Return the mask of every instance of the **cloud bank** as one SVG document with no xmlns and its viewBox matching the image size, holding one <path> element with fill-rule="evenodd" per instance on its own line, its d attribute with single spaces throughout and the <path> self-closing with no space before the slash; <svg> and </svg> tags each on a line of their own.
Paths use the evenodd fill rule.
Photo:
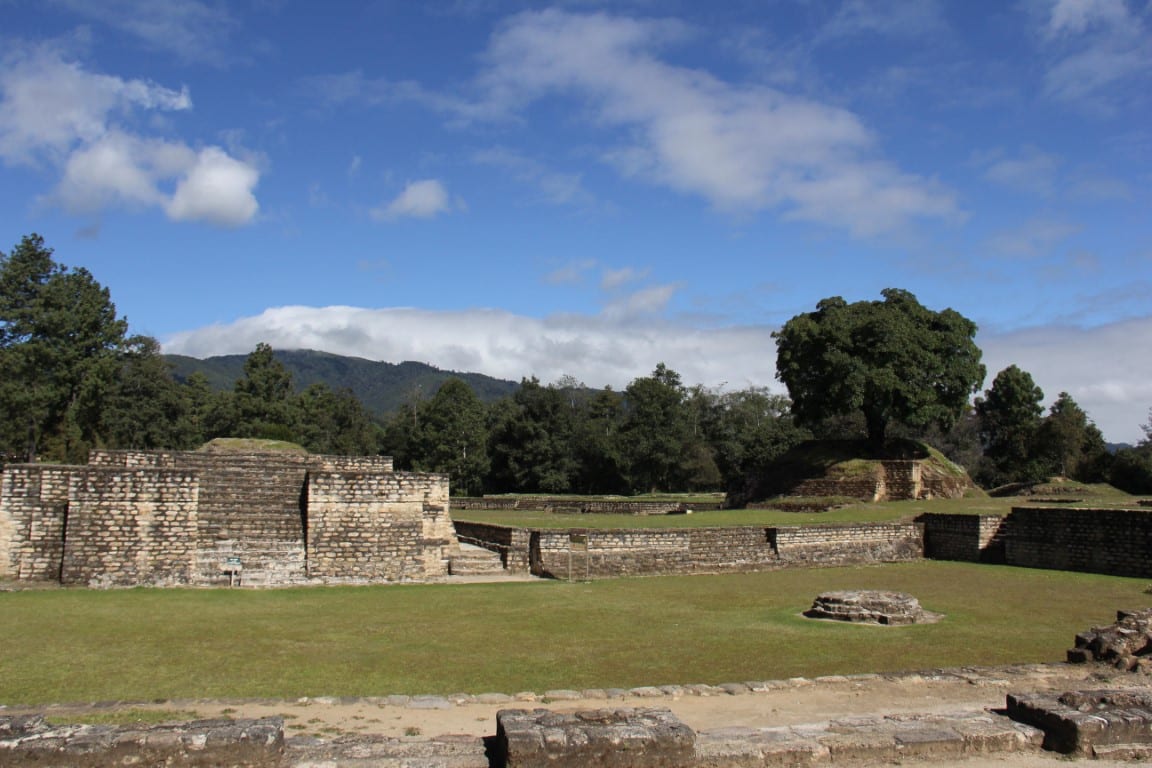
<svg viewBox="0 0 1152 768">
<path fill-rule="evenodd" d="M 775 344 L 768 326 L 690 327 L 660 320 L 607 312 L 600 316 L 560 315 L 539 319 L 490 308 L 450 312 L 405 308 L 381 308 L 284 306 L 230 323 L 175 334 L 164 343 L 165 352 L 201 357 L 224 354 L 247 354 L 261 341 L 281 349 L 311 349 L 396 363 L 412 359 L 449 370 L 480 373 L 511 380 L 533 375 L 548 383 L 570 374 L 590 386 L 622 388 L 635 377 L 648 375 L 660 361 L 679 372 L 686 384 L 733 389 L 764 385 L 783 392 L 775 377 Z M 1013 363 L 1030 372 L 1044 391 L 1046 407 L 1063 391 L 1069 392 L 1112 441 L 1138 442 L 1152 402 L 1152 359 L 1141 353 L 1152 341 L 1152 317 L 1090 328 L 1048 328 L 978 336 L 988 371 L 987 388 L 998 371 Z"/>
</svg>

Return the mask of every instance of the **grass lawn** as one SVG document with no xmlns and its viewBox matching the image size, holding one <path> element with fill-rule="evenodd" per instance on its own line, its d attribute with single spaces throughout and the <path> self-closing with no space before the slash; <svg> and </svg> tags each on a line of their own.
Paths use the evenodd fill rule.
<svg viewBox="0 0 1152 768">
<path fill-rule="evenodd" d="M 733 575 L 661 577 L 572 584 L 554 581 L 497 584 L 388 586 L 259 590 L 55 590 L 0 593 L 0 703 L 25 704 L 123 699 L 368 695 L 536 690 L 773 679 L 793 676 L 1061 660 L 1076 632 L 1114 620 L 1115 609 L 1150 605 L 1146 580 L 968 564 L 924 561 L 910 564 Z M 855 626 L 806 620 L 799 616 L 819 591 L 843 588 L 883 588 L 909 592 L 946 618 L 937 624 L 897 628 Z"/>
</svg>

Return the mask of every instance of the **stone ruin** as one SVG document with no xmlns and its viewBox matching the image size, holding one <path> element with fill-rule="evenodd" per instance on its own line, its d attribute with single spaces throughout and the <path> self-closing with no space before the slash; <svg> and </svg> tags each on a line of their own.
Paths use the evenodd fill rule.
<svg viewBox="0 0 1152 768">
<path fill-rule="evenodd" d="M 1083 757 L 1147 760 L 1152 755 L 1152 687 L 1069 690 L 1062 693 L 1009 694 L 1005 713 L 1014 720 L 1038 728 L 1044 732 L 1043 748 L 1071 755 Z M 1103 662 L 1125 672 L 1151 672 L 1152 668 L 1148 654 L 1152 654 L 1152 609 L 1118 611 L 1116 622 L 1105 627 L 1095 627 L 1076 636 L 1075 647 L 1067 651 L 1067 662 L 1072 663 Z"/>
<path fill-rule="evenodd" d="M 666 708 L 618 708 L 559 713 L 544 709 L 526 710 L 503 710 L 498 713 L 498 729 L 495 743 L 499 753 L 494 762 L 507 768 L 535 768 L 546 765 L 550 768 L 584 768 L 589 765 L 604 768 L 667 768 L 695 765 L 695 733 Z"/>
<path fill-rule="evenodd" d="M 1073 756 L 1121 759 L 1145 759 L 1152 756 L 1152 688 L 1134 689 L 1106 689 L 1071 691 L 1060 694 L 1010 694 L 1007 698 L 1006 712 L 1013 720 L 1038 728 L 1044 732 L 1043 748 Z"/>
<path fill-rule="evenodd" d="M 461 551 L 449 513 L 448 475 L 394 471 L 391 457 L 352 457 L 265 452 L 92 451 L 86 466 L 37 464 L 5 466 L 0 474 L 0 580 L 58 583 L 93 587 L 211 585 L 269 586 L 312 583 L 367 583 L 427 581 L 447 577 L 451 559 Z"/>
<path fill-rule="evenodd" d="M 924 610 L 917 599 L 905 593 L 873 590 L 826 591 L 818 596 L 809 610 L 803 614 L 809 618 L 893 626 L 907 625 L 935 621 L 938 616 Z"/>
<path fill-rule="evenodd" d="M 1132 611 L 1117 611 L 1117 622 L 1105 627 L 1095 627 L 1076 636 L 1075 647 L 1067 651 L 1067 660 L 1071 663 L 1082 663 L 1092 661 L 1109 663 L 1121 670 L 1152 672 L 1152 608 Z"/>
</svg>

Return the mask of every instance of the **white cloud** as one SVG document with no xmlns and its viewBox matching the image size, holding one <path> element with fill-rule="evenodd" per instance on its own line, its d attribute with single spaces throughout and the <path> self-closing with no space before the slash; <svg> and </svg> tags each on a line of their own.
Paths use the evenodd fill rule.
<svg viewBox="0 0 1152 768">
<path fill-rule="evenodd" d="M 109 207 L 162 208 L 173 220 L 200 220 L 217 225 L 237 226 L 251 221 L 259 208 L 252 192 L 260 175 L 255 166 L 233 157 L 217 146 L 196 150 L 182 141 L 141 135 L 132 128 L 138 113 L 189 110 L 193 104 L 186 89 L 177 91 L 143 80 L 128 80 L 88 71 L 50 46 L 14 49 L 0 63 L 0 161 L 58 169 L 61 178 L 49 199 L 74 212 L 93 213 Z"/>
<path fill-rule="evenodd" d="M 997 372 L 1013 363 L 1028 371 L 1044 392 L 1046 406 L 1051 404 L 1061 391 L 1067 391 L 1095 422 L 1109 441 L 1135 443 L 1143 437 L 1139 425 L 1146 422 L 1149 408 L 1152 404 L 1152 358 L 1139 352 L 1152 346 L 1152 318 L 1136 318 L 1088 328 L 1052 326 L 978 337 L 988 371 L 987 388 Z"/>
<path fill-rule="evenodd" d="M 88 213 L 121 204 L 129 207 L 164 206 L 165 197 L 157 185 L 158 180 L 178 174 L 193 161 L 194 153 L 184 145 L 155 140 L 145 140 L 113 129 L 98 139 L 75 149 L 66 161 L 63 178 L 57 188 L 56 197 L 69 211 Z"/>
<path fill-rule="evenodd" d="M 1046 78 L 1046 92 L 1053 97 L 1089 109 L 1111 111 L 1131 103 L 1133 98 L 1142 98 L 1152 79 L 1152 35 L 1149 28 L 1152 6 L 1120 0 L 1056 0 L 1048 4 L 1049 12 L 1042 22 L 1041 35 L 1051 56 Z"/>
<path fill-rule="evenodd" d="M 532 185 L 538 189 L 544 202 L 556 205 L 574 205 L 587 208 L 596 205 L 596 198 L 584 188 L 581 174 L 559 172 L 538 161 L 506 148 L 492 148 L 478 152 L 473 155 L 474 162 L 499 168 L 507 171 L 520 182 Z"/>
<path fill-rule="evenodd" d="M 97 3 L 86 0 L 50 0 L 54 4 L 89 19 L 98 21 L 138 39 L 153 50 L 174 55 L 185 61 L 221 64 L 232 57 L 226 43 L 238 24 L 224 6 L 207 4 L 198 0 L 101 0 Z"/>
<path fill-rule="evenodd" d="M 1049 18 L 1047 22 L 1046 32 L 1049 38 L 1067 34 L 1080 34 L 1092 27 L 1102 24 L 1111 25 L 1124 22 L 1129 16 L 1125 0 L 1056 0 L 1052 5 Z"/>
<path fill-rule="evenodd" d="M 312 88 L 329 103 L 357 102 L 372 105 L 402 100 L 420 103 L 463 122 L 522 119 L 535 101 L 558 95 L 579 98 L 585 117 L 604 132 L 606 140 L 599 157 L 625 175 L 702 197 L 719 210 L 737 213 L 779 209 L 792 218 L 845 228 L 862 237 L 890 232 L 920 218 L 952 220 L 963 218 L 953 192 L 937 181 L 904 171 L 877 155 L 874 138 L 853 112 L 759 85 L 724 82 L 705 71 L 666 63 L 658 54 L 661 47 L 691 35 L 691 30 L 677 22 L 633 19 L 602 14 L 577 15 L 554 9 L 515 15 L 496 30 L 482 59 L 483 67 L 475 83 L 476 99 L 432 92 L 417 83 L 365 78 L 360 71 L 311 79 Z M 554 200 L 580 195 L 579 178 L 561 179 L 530 170 Z M 898 27 L 909 29 L 932 24 L 933 12 L 902 14 Z M 872 24 L 877 17 L 857 15 L 852 25 Z"/>
<path fill-rule="evenodd" d="M 640 280 L 647 276 L 647 270 L 641 271 L 631 267 L 626 267 L 618 269 L 604 269 L 601 279 L 601 288 L 608 291 L 616 290 L 629 283 Z"/>
<path fill-rule="evenodd" d="M 164 352 L 203 357 L 222 354 L 247 354 L 262 340 L 280 349 L 313 349 L 392 362 L 415 360 L 458 371 L 473 371 L 511 380 L 534 375 L 548 383 L 567 373 L 594 387 L 609 385 L 619 389 L 663 362 L 681 374 L 685 384 L 714 386 L 727 381 L 729 387 L 766 386 L 783 391 L 774 378 L 775 344 L 768 326 L 693 327 L 654 318 L 607 312 L 599 316 L 560 315 L 539 319 L 490 308 L 451 312 L 403 308 L 369 309 L 343 306 L 321 307 L 290 306 L 269 309 L 257 316 L 177 334 L 164 343 Z M 1146 317 L 1087 328 L 1053 326 L 1006 333 L 981 333 L 977 338 L 989 374 L 982 387 L 990 386 L 995 373 L 1013 363 L 1030 372 L 1051 403 L 1061 390 L 1069 392 L 1112 441 L 1138 441 L 1152 401 L 1152 357 L 1140 352 L 1152 347 L 1152 318 Z"/>
<path fill-rule="evenodd" d="M 165 209 L 170 218 L 179 221 L 203 221 L 225 227 L 241 226 L 254 218 L 259 208 L 258 203 L 252 191 L 259 180 L 259 173 L 255 168 L 231 157 L 219 148 L 209 147 L 199 152 L 193 165 L 179 181 L 173 194 Z"/>
<path fill-rule="evenodd" d="M 991 249 L 1000 254 L 1018 257 L 1054 256 L 1052 251 L 1063 242 L 1078 233 L 1082 228 L 1078 224 L 1054 218 L 1037 217 L 1022 223 L 1014 229 L 1001 232 L 993 236 L 989 243 Z"/>
<path fill-rule="evenodd" d="M 844 227 L 861 236 L 894 230 L 915 217 L 952 218 L 959 213 L 952 193 L 939 184 L 905 172 L 873 156 L 873 138 L 852 112 L 760 86 L 729 84 L 704 71 L 667 64 L 656 56 L 657 48 L 685 32 L 679 26 L 600 15 L 575 15 L 552 10 L 515 16 L 492 40 L 486 57 L 487 67 L 480 79 L 488 111 L 500 115 L 526 108 L 532 100 L 561 92 L 585 99 L 593 121 L 605 128 L 622 129 L 628 141 L 603 155 L 625 174 L 703 197 L 720 209 L 734 212 L 779 209 L 791 217 Z"/>
<path fill-rule="evenodd" d="M 568 263 L 554 270 L 545 276 L 544 282 L 555 285 L 578 285 L 584 282 L 585 275 L 596 267 L 597 263 L 594 259 L 585 259 Z"/>
<path fill-rule="evenodd" d="M 402 218 L 431 218 L 451 210 L 452 206 L 446 189 L 440 181 L 433 179 L 428 179 L 409 183 L 397 197 L 388 203 L 372 210 L 371 215 L 376 220 L 394 220 Z"/>
<path fill-rule="evenodd" d="M 0 62 L 0 158 L 12 163 L 32 163 L 46 159 L 58 159 L 78 143 L 97 140 L 106 133 L 112 114 L 129 115 L 134 108 L 149 110 L 188 110 L 192 105 L 187 89 L 176 91 L 143 80 L 127 80 L 85 71 L 79 64 L 65 60 L 55 48 L 46 45 L 32 48 L 17 48 L 8 52 Z"/>
<path fill-rule="evenodd" d="M 921 39 L 946 28 L 943 10 L 938 0 L 918 0 L 914 3 L 903 0 L 846 0 L 820 34 L 822 38 L 852 37 L 867 33 L 893 37 Z"/>
<path fill-rule="evenodd" d="M 1054 190 L 1061 159 L 1053 155 L 1042 151 L 1035 147 L 1029 146 L 1023 148 L 1018 156 L 1003 156 L 999 151 L 986 154 L 987 167 L 984 172 L 986 178 L 998 184 L 1040 195 L 1048 195 Z"/>
</svg>

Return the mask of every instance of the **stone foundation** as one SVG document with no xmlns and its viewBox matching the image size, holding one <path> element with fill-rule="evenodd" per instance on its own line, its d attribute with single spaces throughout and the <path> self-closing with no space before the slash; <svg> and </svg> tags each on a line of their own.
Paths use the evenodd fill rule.
<svg viewBox="0 0 1152 768">
<path fill-rule="evenodd" d="M 639 708 L 619 708 L 558 713 L 543 709 L 530 710 L 501 710 L 497 716 L 498 728 L 495 742 L 498 753 L 496 763 L 511 768 L 585 768 L 592 765 L 601 768 L 685 768 L 695 765 L 695 733 L 667 709 Z"/>
<path fill-rule="evenodd" d="M 823 593 L 816 598 L 812 607 L 804 614 L 807 618 L 896 626 L 928 622 L 937 617 L 924 611 L 916 598 L 904 593 L 870 590 L 848 590 Z"/>
<path fill-rule="evenodd" d="M 283 765 L 284 743 L 283 721 L 279 718 L 252 720 L 211 720 L 174 724 L 134 727 L 130 726 L 50 725 L 39 715 L 26 716 L 0 716 L 0 764 L 8 768 L 99 768 L 130 765 L 184 767 L 228 766 L 232 768 L 272 768 Z"/>
<path fill-rule="evenodd" d="M 1007 714 L 1015 720 L 1041 729 L 1044 733 L 1043 748 L 1071 755 L 1093 757 L 1152 757 L 1152 689 L 1123 690 L 1113 689 L 1095 689 L 1052 694 L 1010 694 L 1007 698 Z"/>
</svg>

